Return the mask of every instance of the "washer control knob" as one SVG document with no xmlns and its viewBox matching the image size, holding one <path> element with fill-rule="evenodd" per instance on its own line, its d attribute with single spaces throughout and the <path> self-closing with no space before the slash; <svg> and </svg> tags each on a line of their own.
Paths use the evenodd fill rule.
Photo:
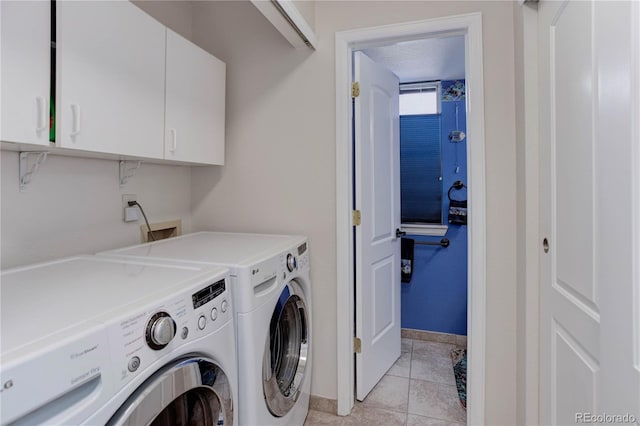
<svg viewBox="0 0 640 426">
<path fill-rule="evenodd" d="M 296 258 L 291 254 L 289 254 L 288 253 L 286 262 L 287 268 L 289 271 L 290 272 L 297 268 L 297 263 Z"/>
<path fill-rule="evenodd" d="M 214 307 L 211 311 L 211 317 L 212 321 L 215 321 L 217 319 L 218 311 L 217 313 L 217 308 Z"/>
<path fill-rule="evenodd" d="M 152 316 L 147 324 L 146 335 L 147 344 L 154 350 L 159 350 L 168 345 L 176 334 L 176 324 L 169 314 L 165 312 L 158 312 Z"/>
<path fill-rule="evenodd" d="M 221 310 L 224 314 L 227 311 L 228 307 L 228 303 L 225 298 L 225 300 L 222 301 L 221 306 Z"/>
<path fill-rule="evenodd" d="M 152 327 L 152 339 L 156 344 L 165 346 L 172 340 L 175 335 L 176 331 L 175 322 L 169 317 L 163 317 L 156 320 Z"/>
<path fill-rule="evenodd" d="M 206 324 L 206 320 L 205 316 L 200 316 L 198 320 L 198 327 L 201 331 L 202 330 L 205 328 Z"/>
</svg>

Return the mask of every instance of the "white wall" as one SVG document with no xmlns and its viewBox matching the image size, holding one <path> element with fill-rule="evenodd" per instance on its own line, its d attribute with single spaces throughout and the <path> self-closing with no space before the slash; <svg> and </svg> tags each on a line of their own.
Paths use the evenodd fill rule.
<svg viewBox="0 0 640 426">
<path fill-rule="evenodd" d="M 155 0 L 131 0 L 135 5 L 166 26 L 184 37 L 188 39 L 192 39 L 193 8 L 191 2 L 182 0 L 175 1 Z"/>
<path fill-rule="evenodd" d="M 535 4 L 514 7 L 516 83 L 516 114 L 517 202 L 517 330 L 517 425 L 539 425 L 538 407 L 539 397 L 539 284 L 538 266 L 540 245 L 538 200 L 539 181 L 538 124 L 537 13 Z"/>
<path fill-rule="evenodd" d="M 192 179 L 192 209 L 194 229 L 209 229 L 301 233 L 310 237 L 314 315 L 314 360 L 312 394 L 336 399 L 336 331 L 335 116 L 335 87 L 334 36 L 337 31 L 479 11 L 483 13 L 487 179 L 487 261 L 486 424 L 516 424 L 516 194 L 515 107 L 513 2 L 466 2 L 361 2 L 317 2 L 315 11 L 318 46 L 316 51 L 293 49 L 249 3 L 237 2 L 198 2 L 194 4 L 194 41 L 227 62 L 227 165 L 217 169 L 194 169 Z"/>
<path fill-rule="evenodd" d="M 315 30 L 315 6 L 316 0 L 293 0 L 293 3 L 309 25 L 314 32 Z"/>
<path fill-rule="evenodd" d="M 137 173 L 123 189 L 119 188 L 118 161 L 87 159 L 50 155 L 25 192 L 19 192 L 18 175 L 18 152 L 1 151 L 1 269 L 77 254 L 88 253 L 140 243 L 140 226 L 144 221 L 126 223 L 122 221 L 122 194 L 136 194 L 151 223 L 181 218 L 184 232 L 191 230 L 190 197 L 191 172 L 189 167 L 143 164 Z"/>
<path fill-rule="evenodd" d="M 18 179 L 18 152 L 2 151 L 0 155 L 1 159 L 0 220 L 0 264 L 2 269 L 82 253 L 90 253 L 140 242 L 139 225 L 143 223 L 142 219 L 137 223 L 124 223 L 122 219 L 121 194 L 136 194 L 151 222 L 157 222 L 173 219 L 182 219 L 183 233 L 191 230 L 191 171 L 189 167 L 145 164 L 123 189 L 118 187 L 118 161 L 66 157 L 50 155 L 38 174 L 25 192 L 19 192 Z M 187 37 L 191 37 L 192 19 L 191 3 L 179 1 L 146 1 L 136 3 L 166 25 Z"/>
</svg>

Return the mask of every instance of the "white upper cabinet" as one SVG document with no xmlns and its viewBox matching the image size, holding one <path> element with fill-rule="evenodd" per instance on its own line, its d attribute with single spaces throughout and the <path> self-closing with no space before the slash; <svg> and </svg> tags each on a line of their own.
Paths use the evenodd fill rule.
<svg viewBox="0 0 640 426">
<path fill-rule="evenodd" d="M 165 66 L 165 46 L 166 28 L 128 1 L 101 2 L 85 1 L 57 1 L 57 68 L 56 111 L 57 115 L 56 144 L 64 148 L 157 159 L 163 159 Z"/>
<path fill-rule="evenodd" d="M 224 165 L 225 117 L 225 64 L 204 50 L 172 31 L 167 29 L 166 64 L 166 108 L 165 159 L 187 162 Z"/>
<path fill-rule="evenodd" d="M 108 158 L 137 158 L 180 163 L 223 165 L 225 152 L 225 64 L 199 47 L 170 30 L 128 1 L 57 1 L 55 20 L 55 70 L 52 69 L 51 38 L 52 9 L 50 1 L 0 1 L 1 104 L 0 141 L 45 146 L 52 149 L 64 148 L 68 154 L 82 156 L 99 154 Z M 50 105 L 52 79 L 55 86 L 55 144 L 50 143 Z"/>
<path fill-rule="evenodd" d="M 50 62 L 50 1 L 0 1 L 0 48 L 1 80 L 0 91 L 1 97 L 0 140 L 5 141 L 44 145 L 49 146 Z"/>
</svg>

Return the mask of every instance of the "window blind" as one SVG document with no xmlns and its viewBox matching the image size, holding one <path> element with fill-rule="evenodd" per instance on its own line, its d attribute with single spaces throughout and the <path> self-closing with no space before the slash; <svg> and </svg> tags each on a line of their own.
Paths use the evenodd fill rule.
<svg viewBox="0 0 640 426">
<path fill-rule="evenodd" d="M 401 219 L 402 223 L 414 223 L 437 224 L 442 223 L 441 214 L 442 208 L 441 155 L 441 117 L 438 113 L 431 115 L 412 115 L 400 116 L 400 141 Z"/>
</svg>

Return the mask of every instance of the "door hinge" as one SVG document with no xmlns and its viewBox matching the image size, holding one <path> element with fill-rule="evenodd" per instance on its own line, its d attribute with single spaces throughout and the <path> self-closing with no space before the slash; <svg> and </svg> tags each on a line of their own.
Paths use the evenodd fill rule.
<svg viewBox="0 0 640 426">
<path fill-rule="evenodd" d="M 360 226 L 361 224 L 361 212 L 358 210 L 353 210 L 352 213 L 352 225 L 355 226 Z"/>
<path fill-rule="evenodd" d="M 361 339 L 357 337 L 354 337 L 353 343 L 354 349 L 354 353 L 361 353 Z"/>
<path fill-rule="evenodd" d="M 360 89 L 359 84 L 358 82 L 352 82 L 352 96 L 353 98 L 357 98 L 358 97 L 360 93 Z"/>
</svg>

